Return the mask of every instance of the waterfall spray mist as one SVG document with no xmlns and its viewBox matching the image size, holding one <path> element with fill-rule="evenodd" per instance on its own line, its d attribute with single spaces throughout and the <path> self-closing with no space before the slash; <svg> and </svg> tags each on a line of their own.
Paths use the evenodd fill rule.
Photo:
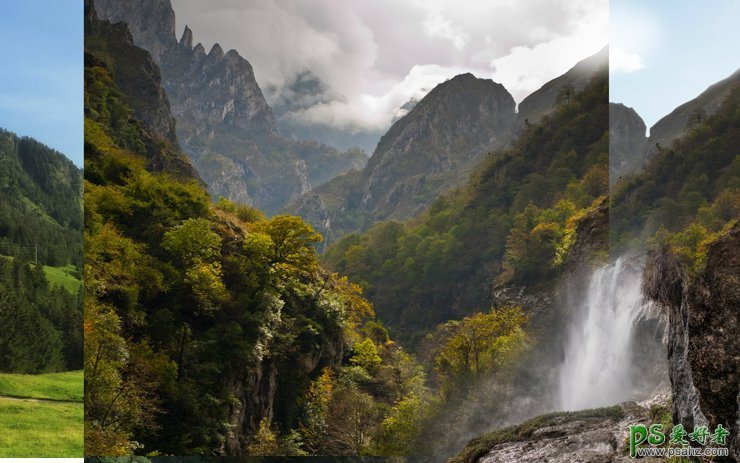
<svg viewBox="0 0 740 463">
<path fill-rule="evenodd" d="M 581 302 L 573 301 L 577 308 L 566 343 L 565 360 L 560 372 L 560 409 L 575 410 L 610 405 L 634 398 L 635 388 L 633 361 L 633 329 L 643 307 L 640 285 L 640 275 L 621 258 L 614 262 L 596 270 L 590 279 L 587 295 L 581 295 Z"/>
</svg>

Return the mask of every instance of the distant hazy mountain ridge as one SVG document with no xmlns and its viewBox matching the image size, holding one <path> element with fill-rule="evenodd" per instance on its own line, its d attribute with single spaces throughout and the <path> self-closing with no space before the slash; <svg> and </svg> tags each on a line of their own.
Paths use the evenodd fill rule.
<svg viewBox="0 0 740 463">
<path fill-rule="evenodd" d="M 518 133 L 529 125 L 535 124 L 585 87 L 596 74 L 607 72 L 608 55 L 605 47 L 599 53 L 580 62 L 565 74 L 549 82 L 524 100 L 516 113 L 514 99 L 502 85 L 486 79 L 479 79 L 471 74 L 463 74 L 438 85 L 394 123 L 378 144 L 376 150 L 361 173 L 352 172 L 336 178 L 310 192 L 289 207 L 290 211 L 300 214 L 331 240 L 352 232 L 364 230 L 379 220 L 405 220 L 423 211 L 441 194 L 465 183 L 473 170 L 489 152 L 500 150 L 508 146 Z"/>
</svg>

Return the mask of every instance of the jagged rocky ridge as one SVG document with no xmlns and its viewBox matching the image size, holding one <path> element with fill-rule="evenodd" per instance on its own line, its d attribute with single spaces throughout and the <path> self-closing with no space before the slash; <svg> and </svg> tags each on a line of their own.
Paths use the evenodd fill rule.
<svg viewBox="0 0 740 463">
<path fill-rule="evenodd" d="M 177 120 L 177 135 L 184 150 L 214 196 L 221 196 L 258 207 L 269 214 L 277 212 L 286 204 L 331 178 L 354 168 L 361 168 L 365 162 L 364 154 L 355 150 L 342 153 L 331 147 L 310 141 L 297 141 L 279 136 L 272 110 L 255 79 L 251 64 L 234 50 L 225 51 L 216 43 L 208 53 L 200 42 L 193 47 L 193 33 L 187 26 L 178 42 L 175 33 L 175 15 L 169 0 L 139 0 L 124 2 L 113 0 L 96 0 L 95 5 L 101 18 L 116 22 L 127 22 L 135 44 L 149 51 L 162 71 L 162 85 L 169 97 L 173 114 Z"/>
<path fill-rule="evenodd" d="M 513 98 L 503 86 L 490 80 L 477 78 L 471 74 L 459 75 L 435 87 L 405 115 L 396 121 L 381 139 L 367 165 L 361 172 L 351 172 L 339 177 L 304 195 L 289 207 L 289 211 L 300 214 L 330 241 L 352 232 L 365 230 L 380 220 L 405 220 L 421 212 L 443 193 L 464 183 L 487 153 L 505 148 L 528 124 L 534 124 L 587 85 L 594 76 L 608 66 L 607 51 L 606 47 L 598 53 L 580 62 L 565 74 L 549 82 L 521 102 L 517 114 Z"/>
</svg>

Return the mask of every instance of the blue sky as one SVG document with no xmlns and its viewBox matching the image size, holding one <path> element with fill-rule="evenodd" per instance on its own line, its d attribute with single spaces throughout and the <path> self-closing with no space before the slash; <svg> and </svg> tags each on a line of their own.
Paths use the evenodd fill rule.
<svg viewBox="0 0 740 463">
<path fill-rule="evenodd" d="M 736 0 L 714 0 L 710 2 L 700 2 L 684 0 L 663 1 L 610 0 L 610 99 L 634 108 L 645 121 L 648 128 L 679 105 L 695 97 L 712 84 L 727 77 L 740 67 L 740 55 L 737 45 L 740 41 L 740 28 L 737 23 L 740 16 L 740 2 Z"/>
<path fill-rule="evenodd" d="M 0 69 L 0 126 L 23 136 L 30 136 L 61 152 L 81 167 L 83 155 L 83 0 L 24 0 L 20 1 L 1 1 L 0 6 L 0 41 L 2 65 Z"/>
</svg>

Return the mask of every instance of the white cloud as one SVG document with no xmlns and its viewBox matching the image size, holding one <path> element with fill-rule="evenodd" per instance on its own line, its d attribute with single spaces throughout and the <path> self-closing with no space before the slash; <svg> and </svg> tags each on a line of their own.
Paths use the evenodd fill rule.
<svg viewBox="0 0 740 463">
<path fill-rule="evenodd" d="M 645 67 L 642 57 L 635 53 L 630 53 L 625 51 L 620 48 L 614 46 L 610 48 L 610 72 L 615 73 L 619 72 L 626 73 L 632 73 Z"/>
<path fill-rule="evenodd" d="M 271 104 L 278 100 L 283 88 L 308 69 L 342 98 L 320 102 L 290 116 L 308 122 L 355 130 L 377 130 L 388 126 L 396 109 L 424 88 L 429 89 L 458 73 L 467 72 L 502 83 L 518 101 L 547 81 L 563 73 L 578 61 L 597 51 L 607 43 L 608 0 L 468 0 L 464 2 L 449 0 L 315 0 L 309 2 L 298 0 L 224 0 L 207 2 L 202 0 L 173 0 L 179 31 L 187 24 L 193 29 L 195 42 L 202 41 L 207 49 L 216 41 L 225 49 L 234 48 L 252 63 L 259 83 Z"/>
<path fill-rule="evenodd" d="M 610 65 L 612 72 L 633 72 L 644 67 L 644 63 L 654 51 L 658 49 L 662 41 L 662 29 L 660 21 L 650 11 L 635 5 L 622 2 L 613 6 L 611 13 L 611 24 L 619 26 L 610 28 L 610 61 Z"/>
<path fill-rule="evenodd" d="M 439 10 L 428 12 L 428 14 L 423 24 L 427 36 L 431 38 L 441 38 L 449 40 L 457 51 L 462 51 L 467 43 L 469 38 L 467 34 L 458 28 L 454 27 L 450 21 L 444 18 L 442 14 Z"/>
</svg>

